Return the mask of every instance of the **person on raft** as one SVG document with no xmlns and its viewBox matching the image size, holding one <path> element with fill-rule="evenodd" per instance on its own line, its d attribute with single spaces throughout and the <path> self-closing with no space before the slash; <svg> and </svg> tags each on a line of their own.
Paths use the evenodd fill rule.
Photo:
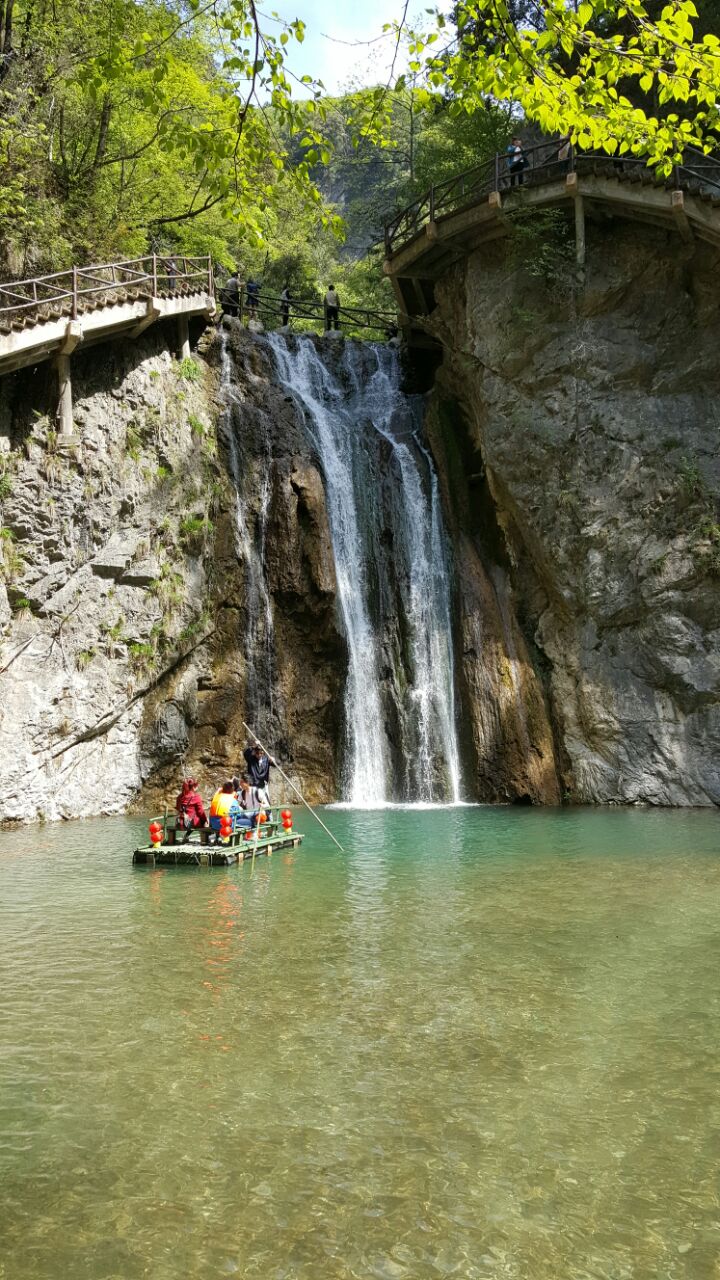
<svg viewBox="0 0 720 1280">
<path fill-rule="evenodd" d="M 245 800 L 248 792 L 250 791 L 250 785 L 244 775 L 242 777 L 234 776 L 232 780 L 235 797 L 242 808 L 246 808 Z"/>
<path fill-rule="evenodd" d="M 269 785 L 270 769 L 273 765 L 277 768 L 275 759 L 267 755 L 259 744 L 246 748 L 243 754 L 247 767 L 247 774 L 250 784 L 255 787 L 267 790 Z"/>
<path fill-rule="evenodd" d="M 271 815 L 271 808 L 269 795 L 266 787 L 249 786 L 245 795 L 244 806 L 245 811 L 252 816 L 253 825 L 257 825 L 257 815 L 262 812 L 269 816 Z"/>
<path fill-rule="evenodd" d="M 251 821 L 238 802 L 235 793 L 232 780 L 227 780 L 215 793 L 210 804 L 210 828 L 219 834 L 221 826 L 221 819 L 226 816 L 232 818 L 233 830 L 252 825 Z"/>
<path fill-rule="evenodd" d="M 191 777 L 183 781 L 181 791 L 176 800 L 175 806 L 178 816 L 178 827 L 188 830 L 205 827 L 208 821 L 202 798 L 198 790 L 196 781 Z"/>
</svg>

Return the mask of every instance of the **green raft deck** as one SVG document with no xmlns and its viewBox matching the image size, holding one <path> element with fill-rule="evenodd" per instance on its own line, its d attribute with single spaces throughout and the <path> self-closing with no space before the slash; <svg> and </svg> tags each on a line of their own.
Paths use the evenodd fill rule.
<svg viewBox="0 0 720 1280">
<path fill-rule="evenodd" d="M 133 851 L 133 864 L 140 866 L 229 866 L 239 864 L 256 856 L 270 856 L 274 851 L 299 847 L 304 838 L 302 834 L 284 830 L 277 821 L 269 821 L 262 826 L 263 835 L 246 840 L 247 828 L 242 829 L 223 839 L 207 827 L 188 832 L 176 827 L 174 819 L 160 818 L 154 819 L 163 825 L 163 839 L 156 846 L 149 842 Z"/>
</svg>

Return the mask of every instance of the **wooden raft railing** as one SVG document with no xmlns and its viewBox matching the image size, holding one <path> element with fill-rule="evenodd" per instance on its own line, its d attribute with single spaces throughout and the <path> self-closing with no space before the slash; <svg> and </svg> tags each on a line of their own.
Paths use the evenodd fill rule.
<svg viewBox="0 0 720 1280">
<path fill-rule="evenodd" d="M 143 258 L 69 269 L 29 279 L 0 284 L 0 327 L 9 328 L 20 318 L 27 325 L 66 315 L 75 320 L 83 310 L 130 299 L 202 292 L 213 294 L 214 286 L 212 261 L 209 256 L 196 258 L 150 255 Z"/>
<path fill-rule="evenodd" d="M 558 137 L 522 149 L 527 164 L 523 172 L 522 185 L 534 185 L 551 181 L 570 172 L 596 171 L 599 164 L 608 176 L 639 181 L 645 179 L 673 190 L 682 190 L 720 203 L 720 161 L 692 147 L 686 149 L 684 163 L 675 166 L 669 178 L 659 178 L 643 159 L 636 156 L 611 156 L 605 152 L 579 151 L 571 145 L 568 138 Z M 507 153 L 497 153 L 487 161 L 430 188 L 384 224 L 385 255 L 389 257 L 412 239 L 427 224 L 444 215 L 481 202 L 492 192 L 510 189 L 519 179 L 510 169 L 510 158 Z"/>
</svg>

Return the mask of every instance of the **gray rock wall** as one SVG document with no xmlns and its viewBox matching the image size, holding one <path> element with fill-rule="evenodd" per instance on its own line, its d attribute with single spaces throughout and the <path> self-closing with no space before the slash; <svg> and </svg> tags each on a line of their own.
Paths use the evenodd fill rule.
<svg viewBox="0 0 720 1280">
<path fill-rule="evenodd" d="M 271 483 L 268 562 L 277 626 L 277 669 L 266 699 L 276 710 L 263 724 L 315 799 L 334 796 L 338 693 L 345 653 L 334 622 L 334 574 L 319 474 L 283 396 L 269 381 L 269 370 L 247 335 L 234 334 L 234 419 L 228 424 L 219 392 L 219 340 L 208 333 L 191 363 L 177 364 L 168 350 L 174 335 L 159 328 L 136 343 L 108 343 L 72 357 L 77 446 L 64 450 L 51 425 L 52 373 L 50 364 L 0 380 L 0 487 L 3 571 L 0 600 L 0 822 L 121 812 L 133 805 L 153 808 L 175 792 L 183 772 L 193 770 L 207 789 L 238 766 L 244 744 L 249 662 L 246 575 L 237 544 L 237 497 L 229 466 L 229 432 L 237 436 L 243 479 L 243 514 L 250 538 L 255 538 L 263 484 Z M 260 440 L 269 430 L 270 470 Z"/>
<path fill-rule="evenodd" d="M 666 232 L 617 223 L 588 226 L 588 263 L 584 287 L 573 289 L 563 264 L 548 280 L 532 273 L 507 243 L 495 243 L 475 252 L 435 289 L 440 304 L 432 319 L 446 353 L 435 391 L 435 418 L 447 428 L 434 430 L 436 455 L 447 454 L 448 431 L 464 454 L 475 481 L 456 471 L 450 503 L 462 517 L 478 555 L 510 566 L 514 610 L 546 687 L 565 793 L 575 801 L 697 805 L 720 804 L 720 390 L 717 252 L 702 244 L 688 248 Z M 502 539 L 488 538 L 483 513 L 489 502 Z"/>
</svg>

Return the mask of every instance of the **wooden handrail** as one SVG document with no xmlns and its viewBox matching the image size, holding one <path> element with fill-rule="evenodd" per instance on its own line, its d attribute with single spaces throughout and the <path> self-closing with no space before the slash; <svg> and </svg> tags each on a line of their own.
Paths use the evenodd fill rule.
<svg viewBox="0 0 720 1280">
<path fill-rule="evenodd" d="M 190 257 L 168 254 L 163 256 L 149 255 L 142 258 L 70 268 L 65 270 L 0 285 L 0 316 L 36 309 L 40 320 L 42 308 L 62 302 L 68 305 L 72 318 L 77 318 L 80 299 L 99 294 L 115 295 L 119 287 L 139 291 L 143 285 L 149 285 L 148 296 L 154 296 L 165 287 L 163 281 L 173 280 L 171 292 L 177 292 L 179 286 L 193 282 L 204 282 L 206 290 L 211 295 L 213 290 L 213 270 L 210 256 Z M 111 272 L 111 279 L 100 276 L 100 272 Z M 51 295 L 45 298 L 38 296 L 45 290 Z M 25 297 L 21 290 L 29 291 L 32 297 Z M 88 281 L 92 287 L 82 287 Z M 4 303 L 4 299 L 14 299 L 9 303 Z M 123 280 L 122 275 L 131 278 Z"/>
</svg>

